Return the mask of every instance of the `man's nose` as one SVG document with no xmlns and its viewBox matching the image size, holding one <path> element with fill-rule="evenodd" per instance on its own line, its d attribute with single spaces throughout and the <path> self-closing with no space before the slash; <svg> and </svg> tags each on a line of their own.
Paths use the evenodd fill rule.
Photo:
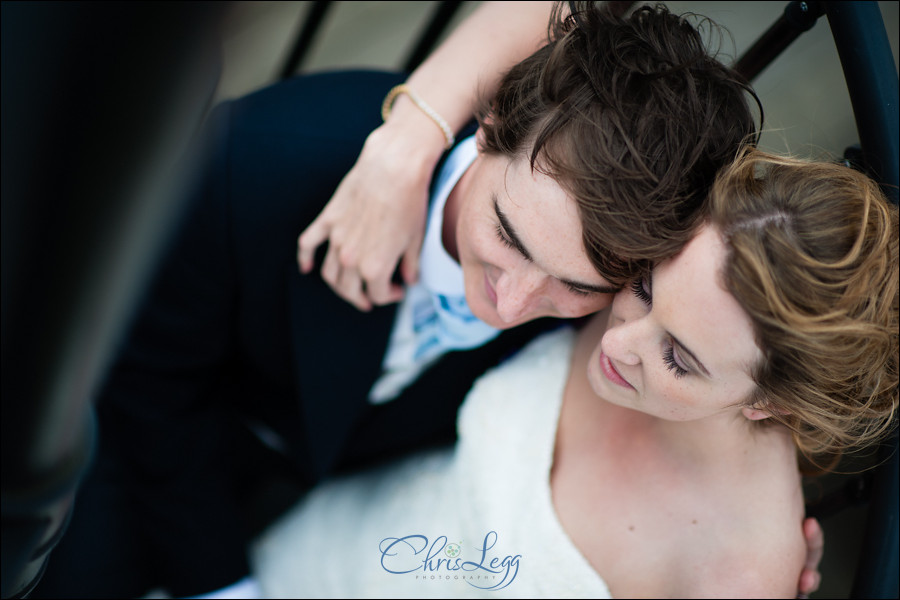
<svg viewBox="0 0 900 600">
<path fill-rule="evenodd" d="M 536 318 L 538 309 L 545 299 L 545 291 L 547 276 L 529 264 L 524 264 L 514 270 L 505 272 L 498 283 L 497 292 L 497 309 L 499 317 L 506 323 L 511 323 L 526 318 Z"/>
</svg>

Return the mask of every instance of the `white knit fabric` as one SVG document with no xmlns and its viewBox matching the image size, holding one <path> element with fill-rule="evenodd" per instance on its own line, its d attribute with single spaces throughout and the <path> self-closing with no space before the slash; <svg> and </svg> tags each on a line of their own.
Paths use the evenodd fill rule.
<svg viewBox="0 0 900 600">
<path fill-rule="evenodd" d="M 609 598 L 607 586 L 571 542 L 558 521 L 552 504 L 549 480 L 557 424 L 574 338 L 570 328 L 563 328 L 540 337 L 512 359 L 478 379 L 461 409 L 458 422 L 460 438 L 455 448 L 418 455 L 378 469 L 321 484 L 256 543 L 253 554 L 254 570 L 266 595 L 273 597 L 390 598 Z"/>
</svg>

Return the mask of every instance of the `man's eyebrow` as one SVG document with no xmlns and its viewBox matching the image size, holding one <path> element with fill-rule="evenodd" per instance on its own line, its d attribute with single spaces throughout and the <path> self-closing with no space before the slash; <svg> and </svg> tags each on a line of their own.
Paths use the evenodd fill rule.
<svg viewBox="0 0 900 600">
<path fill-rule="evenodd" d="M 494 209 L 501 226 L 506 234 L 509 240 L 518 252 L 526 259 L 533 262 L 533 260 L 530 254 L 516 234 L 514 229 L 505 214 L 499 207 L 496 194 L 492 194 Z"/>
<path fill-rule="evenodd" d="M 492 198 L 495 212 L 502 228 L 506 234 L 510 242 L 514 247 L 525 259 L 533 262 L 532 256 L 521 241 L 516 234 L 514 229 L 508 219 L 499 206 L 496 194 L 492 194 Z M 598 285 L 564 279 L 558 279 L 563 283 L 568 286 L 586 291 L 603 294 L 614 294 L 622 290 L 621 288 L 613 286 Z"/>
<path fill-rule="evenodd" d="M 682 351 L 690 357 L 694 363 L 707 377 L 711 377 L 710 373 L 699 359 L 679 340 L 675 336 L 670 333 L 669 335 L 671 336 L 673 341 L 680 349 Z"/>
</svg>

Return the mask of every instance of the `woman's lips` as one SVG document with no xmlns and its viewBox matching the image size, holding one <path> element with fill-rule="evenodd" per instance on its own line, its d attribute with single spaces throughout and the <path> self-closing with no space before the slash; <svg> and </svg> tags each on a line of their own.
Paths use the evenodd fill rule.
<svg viewBox="0 0 900 600">
<path fill-rule="evenodd" d="M 609 358 L 601 350 L 599 360 L 602 371 L 607 378 L 614 383 L 628 389 L 634 389 L 618 372 L 612 364 Z"/>
<path fill-rule="evenodd" d="M 497 296 L 496 292 L 489 279 L 487 273 L 485 273 L 484 278 L 484 282 L 486 293 L 492 304 L 496 307 L 497 303 Z"/>
</svg>

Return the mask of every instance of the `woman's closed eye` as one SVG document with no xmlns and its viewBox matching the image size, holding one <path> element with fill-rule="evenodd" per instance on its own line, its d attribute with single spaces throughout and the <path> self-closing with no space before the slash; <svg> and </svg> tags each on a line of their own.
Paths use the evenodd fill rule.
<svg viewBox="0 0 900 600">
<path fill-rule="evenodd" d="M 648 306 L 652 306 L 652 297 L 650 281 L 648 277 L 640 277 L 642 278 L 636 279 L 632 282 L 632 291 L 636 297 L 646 304 Z"/>
<path fill-rule="evenodd" d="M 675 348 L 672 340 L 668 340 L 666 348 L 663 353 L 663 359 L 666 366 L 673 373 L 676 378 L 680 378 L 689 373 L 689 370 L 680 365 L 676 356 Z"/>
<path fill-rule="evenodd" d="M 666 342 L 666 346 L 663 352 L 663 360 L 667 369 L 672 372 L 677 379 L 689 374 L 690 370 L 681 363 L 676 351 L 674 340 L 669 336 Z M 652 307 L 652 281 L 648 275 L 632 281 L 632 291 L 636 297 L 649 307 Z"/>
</svg>

